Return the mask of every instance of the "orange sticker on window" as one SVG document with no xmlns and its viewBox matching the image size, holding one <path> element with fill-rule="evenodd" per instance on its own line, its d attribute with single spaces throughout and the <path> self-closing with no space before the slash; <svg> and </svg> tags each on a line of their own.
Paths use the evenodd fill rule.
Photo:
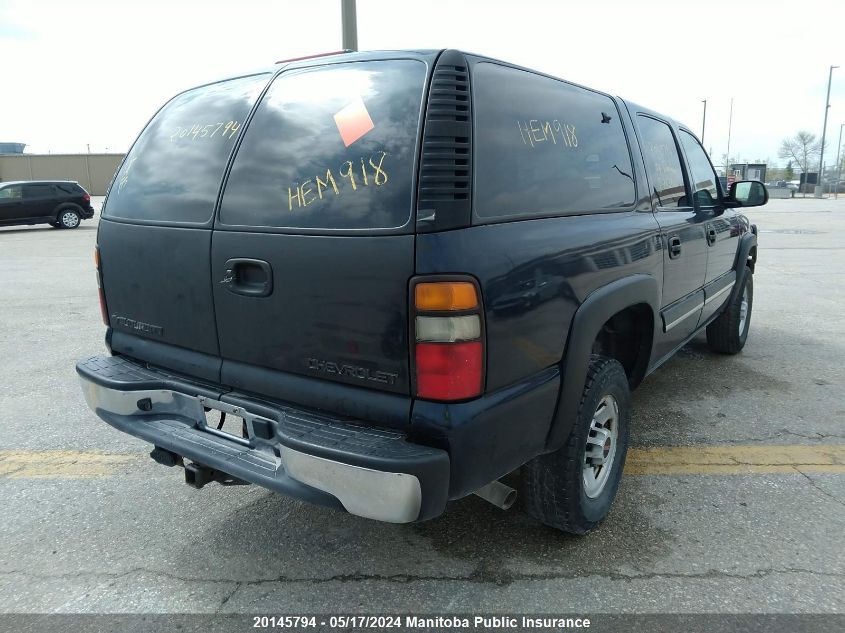
<svg viewBox="0 0 845 633">
<path fill-rule="evenodd" d="M 348 147 L 374 128 L 374 124 L 362 99 L 359 97 L 340 110 L 334 115 L 334 119 L 345 146 Z"/>
</svg>

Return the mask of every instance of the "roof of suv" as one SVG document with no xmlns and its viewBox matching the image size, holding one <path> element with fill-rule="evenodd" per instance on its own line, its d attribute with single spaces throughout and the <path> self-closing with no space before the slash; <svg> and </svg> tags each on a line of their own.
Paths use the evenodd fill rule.
<svg viewBox="0 0 845 633">
<path fill-rule="evenodd" d="M 420 57 L 435 57 L 446 50 L 452 49 L 395 49 L 391 50 L 378 50 L 358 52 L 339 52 L 335 54 L 320 54 L 276 62 L 272 67 L 257 70 L 254 72 L 278 72 L 281 68 L 292 69 L 351 61 L 364 61 L 386 59 L 399 55 L 408 55 Z M 563 81 L 596 92 L 610 96 L 607 92 L 538 70 L 489 56 L 456 49 L 455 50 L 463 55 L 479 60 L 483 60 L 501 64 L 513 68 L 523 70 L 546 77 Z M 641 106 L 616 96 L 638 112 L 650 114 L 671 122 L 676 125 L 681 125 L 679 121 L 646 107 Z"/>
<path fill-rule="evenodd" d="M 70 184 L 79 185 L 78 181 L 60 180 L 32 180 L 30 181 L 16 181 L 0 182 L 0 187 L 3 187 L 11 185 L 38 184 Z"/>
<path fill-rule="evenodd" d="M 318 54 L 279 61 L 272 65 L 254 68 L 235 75 L 227 75 L 193 87 L 196 88 L 236 78 L 263 73 L 276 73 L 281 71 L 354 61 L 370 61 L 390 59 L 394 58 L 398 55 L 422 58 L 427 58 L 432 61 L 442 53 L 448 50 L 453 50 L 467 57 L 501 64 L 513 68 L 526 71 L 554 79 L 565 81 L 571 84 L 610 96 L 608 93 L 531 68 L 526 67 L 490 56 L 474 53 L 459 49 L 398 49 L 342 52 L 322 54 Z"/>
<path fill-rule="evenodd" d="M 204 85 L 259 73 L 276 73 L 280 71 L 353 61 L 364 61 L 390 59 L 398 55 L 434 59 L 448 49 L 394 49 L 357 52 L 339 52 L 335 54 L 319 54 L 286 60 L 282 60 L 269 67 L 256 68 L 238 75 L 223 77 Z M 607 92 L 531 68 L 526 67 L 496 58 L 454 48 L 458 52 L 471 58 L 498 63 L 512 68 L 527 71 L 542 76 L 558 80 L 614 98 Z M 651 115 L 669 122 L 675 126 L 683 127 L 692 133 L 691 128 L 668 116 L 615 95 L 618 100 L 628 108 L 632 117 L 639 113 Z"/>
</svg>

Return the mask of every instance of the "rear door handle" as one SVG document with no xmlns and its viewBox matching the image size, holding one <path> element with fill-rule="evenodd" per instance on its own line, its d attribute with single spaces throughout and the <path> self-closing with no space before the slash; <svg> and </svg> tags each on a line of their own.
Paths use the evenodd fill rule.
<svg viewBox="0 0 845 633">
<path fill-rule="evenodd" d="M 714 227 L 710 226 L 707 230 L 707 241 L 710 246 L 714 245 L 716 241 L 717 233 Z"/>
<path fill-rule="evenodd" d="M 272 268 L 268 262 L 262 260 L 246 258 L 235 258 L 227 261 L 225 265 L 226 270 L 224 277 L 219 283 L 224 284 L 227 290 L 235 294 L 254 297 L 262 297 L 269 296 L 273 290 L 273 279 Z"/>
<path fill-rule="evenodd" d="M 673 236 L 668 239 L 668 246 L 670 258 L 674 258 L 678 257 L 681 253 L 681 239 L 677 236 Z"/>
</svg>

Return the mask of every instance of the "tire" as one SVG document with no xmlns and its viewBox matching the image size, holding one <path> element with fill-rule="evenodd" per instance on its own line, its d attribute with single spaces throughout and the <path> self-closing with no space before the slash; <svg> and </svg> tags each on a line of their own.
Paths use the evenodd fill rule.
<svg viewBox="0 0 845 633">
<path fill-rule="evenodd" d="M 720 316 L 707 326 L 706 331 L 707 342 L 710 350 L 724 354 L 736 354 L 742 350 L 745 344 L 749 333 L 753 301 L 753 273 L 746 267 L 741 283 L 742 285 L 732 300 L 724 308 Z"/>
<path fill-rule="evenodd" d="M 621 364 L 614 359 L 592 355 L 574 427 L 565 444 L 558 451 L 538 456 L 522 468 L 523 496 L 527 513 L 550 527 L 576 534 L 586 534 L 605 518 L 615 497 L 624 466 L 629 441 L 630 423 L 630 393 L 627 377 Z M 589 444 L 593 451 L 609 460 L 610 470 L 587 466 L 588 438 L 593 440 Z M 605 417 L 605 413 L 612 414 L 604 425 L 595 426 Z M 597 443 L 605 434 L 600 431 L 609 432 L 604 443 Z"/>
<path fill-rule="evenodd" d="M 61 228 L 72 229 L 77 228 L 81 222 L 81 216 L 79 212 L 72 208 L 64 208 L 59 211 L 57 217 L 57 223 Z"/>
</svg>

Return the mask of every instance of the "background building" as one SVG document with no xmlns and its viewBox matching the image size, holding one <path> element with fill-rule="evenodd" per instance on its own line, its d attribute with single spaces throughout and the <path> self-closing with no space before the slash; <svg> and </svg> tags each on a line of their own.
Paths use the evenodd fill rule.
<svg viewBox="0 0 845 633">
<path fill-rule="evenodd" d="M 8 142 L 0 142 L 0 155 L 5 154 L 23 154 L 26 144 L 22 143 Z"/>
<path fill-rule="evenodd" d="M 123 159 L 124 154 L 55 154 L 45 155 L 21 153 L 23 149 L 23 144 L 7 144 L 0 144 L 0 181 L 37 180 L 67 180 L 76 181 L 92 195 L 104 195 L 118 167 Z M 21 147 L 21 152 L 5 154 L 1 151 L 4 145 L 16 145 Z"/>
</svg>

